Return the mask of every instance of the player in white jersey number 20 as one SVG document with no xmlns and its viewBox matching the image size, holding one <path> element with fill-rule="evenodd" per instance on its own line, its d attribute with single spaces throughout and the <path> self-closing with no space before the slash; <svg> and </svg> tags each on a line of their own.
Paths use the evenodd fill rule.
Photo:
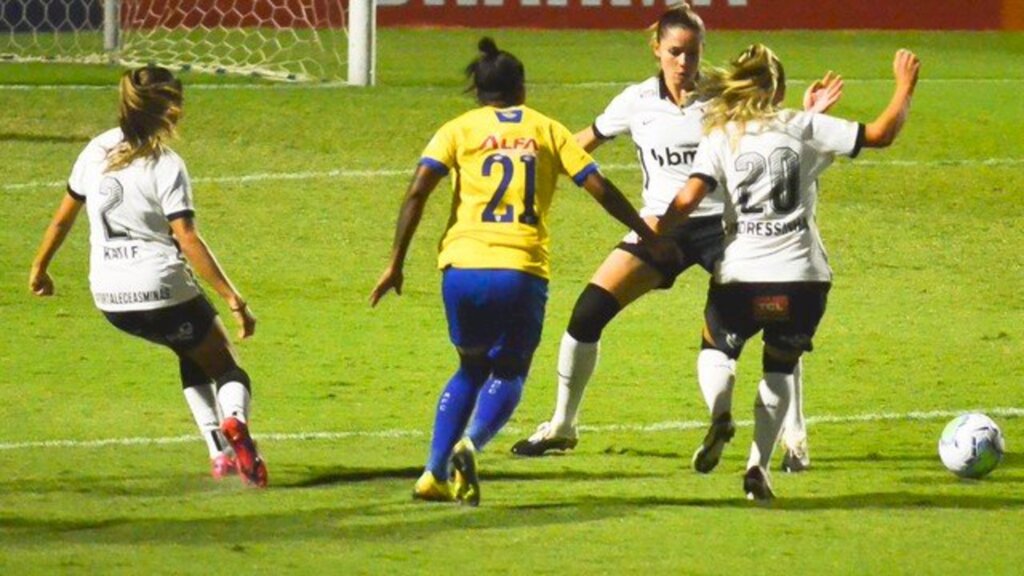
<svg viewBox="0 0 1024 576">
<path fill-rule="evenodd" d="M 725 255 L 716 265 L 706 307 L 703 349 L 699 359 L 698 378 L 713 415 L 707 437 L 694 455 L 695 468 L 714 468 L 734 428 L 730 415 L 736 363 L 746 342 L 758 332 L 763 332 L 763 376 L 754 405 L 754 437 L 742 484 L 748 499 L 769 500 L 774 497 L 767 468 L 793 392 L 793 373 L 802 354 L 812 350 L 812 340 L 826 306 L 832 275 L 815 220 L 819 177 L 838 155 L 854 157 L 862 147 L 878 148 L 890 145 L 905 122 L 921 64 L 914 54 L 900 49 L 894 60 L 895 91 L 888 105 L 873 122 L 865 125 L 815 113 L 797 112 L 779 108 L 786 90 L 783 65 L 771 50 L 756 43 L 731 62 L 729 69 L 713 72 L 709 90 L 717 96 L 706 112 L 708 132 L 698 148 L 690 178 L 659 223 L 660 233 L 685 224 L 685 216 L 694 212 L 707 195 L 718 189 L 725 192 Z"/>
<path fill-rule="evenodd" d="M 650 29 L 652 50 L 659 63 L 660 73 L 644 82 L 630 86 L 614 98 L 592 126 L 576 134 L 577 141 L 590 152 L 616 136 L 629 135 L 635 145 L 643 176 L 643 207 L 640 213 L 653 225 L 667 208 L 690 174 L 692 162 L 703 133 L 703 118 L 708 102 L 699 92 L 699 71 L 705 35 L 704 21 L 685 4 L 667 9 Z M 541 424 L 533 435 L 514 444 L 512 453 L 523 456 L 540 456 L 549 451 L 573 449 L 578 441 L 577 420 L 584 392 L 596 366 L 601 332 L 621 310 L 651 290 L 671 288 L 676 277 L 697 264 L 710 273 L 722 253 L 723 239 L 722 218 L 724 197 L 718 192 L 704 198 L 686 225 L 672 232 L 672 237 L 685 255 L 684 261 L 670 265 L 656 263 L 632 234 L 619 244 L 601 265 L 578 298 L 560 345 L 556 405 L 551 419 Z M 797 472 L 809 463 L 800 401 L 794 403 L 786 424 L 784 468 Z M 841 97 L 842 80 L 830 74 L 810 87 L 804 97 L 804 108 L 823 113 Z"/>
<path fill-rule="evenodd" d="M 94 301 L 109 322 L 124 332 L 170 348 L 178 357 L 184 395 L 209 449 L 215 479 L 238 472 L 247 484 L 263 487 L 268 473 L 247 429 L 251 379 L 238 363 L 224 327 L 212 305 L 198 287 L 182 253 L 201 276 L 227 302 L 244 338 L 253 334 L 256 321 L 245 301 L 224 273 L 196 229 L 190 181 L 183 160 L 165 144 L 174 134 L 183 104 L 182 85 L 166 68 L 146 67 L 124 72 L 120 82 L 120 126 L 93 139 L 79 156 L 72 171 L 66 194 L 43 238 L 30 272 L 29 289 L 38 296 L 52 296 L 55 287 L 46 269 L 85 205 L 90 225 L 90 283 Z"/>
</svg>

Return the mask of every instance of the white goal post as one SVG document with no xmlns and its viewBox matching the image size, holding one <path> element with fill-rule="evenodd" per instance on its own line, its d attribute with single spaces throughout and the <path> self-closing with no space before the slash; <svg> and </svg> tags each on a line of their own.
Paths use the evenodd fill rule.
<svg viewBox="0 0 1024 576">
<path fill-rule="evenodd" d="M 0 4 L 0 61 L 105 62 L 126 65 L 159 64 L 173 69 L 250 75 L 284 80 L 341 82 L 368 87 L 375 82 L 376 0 L 3 0 Z"/>
</svg>

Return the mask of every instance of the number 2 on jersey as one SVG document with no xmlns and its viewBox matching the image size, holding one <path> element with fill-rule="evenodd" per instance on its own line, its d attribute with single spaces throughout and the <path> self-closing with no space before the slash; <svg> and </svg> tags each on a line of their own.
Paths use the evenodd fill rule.
<svg viewBox="0 0 1024 576">
<path fill-rule="evenodd" d="M 796 208 L 799 201 L 800 178 L 799 171 L 800 158 L 798 153 L 786 146 L 775 149 L 767 158 L 756 152 L 746 152 L 735 159 L 735 170 L 747 174 L 737 187 L 739 194 L 738 201 L 740 212 L 745 214 L 764 213 L 764 206 L 750 205 L 751 195 L 748 188 L 762 178 L 767 169 L 771 186 L 769 195 L 773 210 L 778 214 L 785 214 L 791 212 Z"/>
<path fill-rule="evenodd" d="M 509 203 L 502 215 L 496 213 L 512 181 L 515 164 L 511 157 L 501 154 L 495 154 L 486 158 L 482 167 L 482 176 L 491 176 L 495 164 L 500 164 L 502 169 L 502 175 L 500 183 L 483 211 L 482 220 L 487 222 L 510 223 L 515 218 L 514 207 Z M 535 209 L 536 179 L 536 157 L 531 155 L 523 155 L 518 159 L 525 167 L 525 176 L 524 207 L 523 212 L 517 220 L 522 224 L 535 225 L 539 222 Z"/>
<path fill-rule="evenodd" d="M 123 200 L 123 187 L 117 179 L 112 177 L 107 177 L 100 183 L 100 196 L 105 197 L 99 211 L 104 233 L 107 240 L 122 240 L 129 239 L 130 235 L 127 231 L 115 226 L 110 223 L 109 218 L 109 213 L 122 204 Z"/>
</svg>

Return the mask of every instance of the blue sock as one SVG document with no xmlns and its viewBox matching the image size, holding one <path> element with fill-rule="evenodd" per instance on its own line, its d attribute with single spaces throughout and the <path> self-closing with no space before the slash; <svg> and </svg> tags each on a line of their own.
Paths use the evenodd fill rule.
<svg viewBox="0 0 1024 576">
<path fill-rule="evenodd" d="M 492 376 L 484 385 L 478 396 L 475 412 L 467 434 L 477 449 L 483 449 L 510 419 L 520 401 L 524 384 L 524 377 L 520 376 L 506 379 Z"/>
<path fill-rule="evenodd" d="M 430 453 L 426 468 L 439 480 L 446 480 L 448 476 L 448 464 L 454 446 L 462 436 L 475 404 L 478 392 L 488 376 L 486 368 L 472 368 L 460 367 L 447 384 L 439 399 L 436 413 Z"/>
</svg>

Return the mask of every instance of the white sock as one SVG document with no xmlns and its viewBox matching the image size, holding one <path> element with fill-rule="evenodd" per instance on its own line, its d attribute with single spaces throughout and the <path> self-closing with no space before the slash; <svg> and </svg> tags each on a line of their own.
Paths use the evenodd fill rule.
<svg viewBox="0 0 1024 576">
<path fill-rule="evenodd" d="M 793 381 L 793 375 L 773 372 L 767 372 L 760 383 L 758 389 L 758 396 L 755 401 L 754 412 L 754 441 L 752 445 L 747 467 L 760 466 L 767 470 L 769 465 L 774 447 L 778 439 L 784 418 L 792 395 Z"/>
<path fill-rule="evenodd" d="M 576 422 L 586 386 L 595 369 L 599 353 L 599 342 L 589 343 L 579 342 L 566 332 L 561 339 L 558 362 L 558 389 L 555 409 L 551 422 L 555 435 L 567 436 Z"/>
<path fill-rule="evenodd" d="M 728 357 L 725 353 L 714 349 L 702 349 L 698 356 L 697 367 L 699 384 L 710 413 L 713 419 L 725 412 L 731 412 L 732 395 L 735 379 L 736 362 Z"/>
<path fill-rule="evenodd" d="M 247 422 L 249 413 L 250 399 L 250 395 L 249 391 L 245 386 L 238 382 L 228 382 L 221 385 L 217 393 L 217 397 L 222 413 L 226 417 L 235 417 L 243 422 Z"/>
<path fill-rule="evenodd" d="M 794 381 L 793 392 L 790 404 L 785 417 L 783 428 L 783 438 L 789 443 L 794 444 L 802 440 L 806 439 L 807 434 L 803 406 L 802 357 L 798 362 L 793 373 Z"/>
<path fill-rule="evenodd" d="M 211 383 L 203 385 L 187 387 L 183 389 L 184 396 L 202 436 L 207 444 L 210 456 L 212 459 L 220 454 L 227 445 L 219 430 L 219 417 L 217 413 L 217 404 L 215 386 Z"/>
</svg>

